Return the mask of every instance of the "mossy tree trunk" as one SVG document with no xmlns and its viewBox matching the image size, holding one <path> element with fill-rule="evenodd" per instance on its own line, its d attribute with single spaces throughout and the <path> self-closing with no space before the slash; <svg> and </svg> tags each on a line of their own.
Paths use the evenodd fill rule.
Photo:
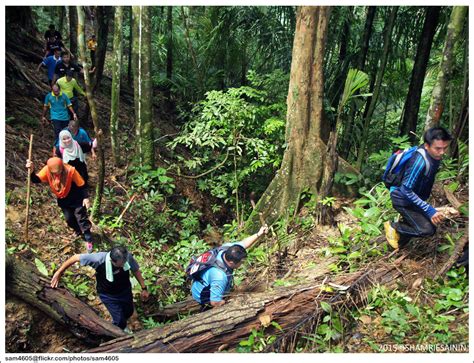
<svg viewBox="0 0 474 363">
<path fill-rule="evenodd" d="M 132 6 L 133 18 L 133 37 L 132 60 L 132 66 L 134 77 L 134 91 L 137 144 L 137 152 L 139 156 L 141 166 L 148 166 L 153 168 L 154 164 L 154 144 L 153 133 L 152 110 L 152 101 L 153 95 L 152 91 L 151 68 L 151 22 L 150 7 L 142 6 Z"/>
<path fill-rule="evenodd" d="M 78 30 L 78 43 L 80 60 L 84 68 L 84 76 L 87 100 L 94 126 L 94 130 L 97 140 L 98 169 L 98 179 L 96 187 L 96 192 L 92 209 L 91 217 L 95 219 L 99 216 L 104 186 L 105 172 L 105 159 L 103 145 L 103 136 L 101 132 L 98 131 L 101 130 L 100 118 L 98 118 L 91 80 L 89 73 L 90 66 L 87 60 L 85 36 L 84 10 L 81 6 L 77 6 Z"/>
<path fill-rule="evenodd" d="M 259 213 L 262 213 L 267 223 L 272 223 L 280 217 L 289 214 L 293 208 L 297 209 L 301 193 L 306 189 L 318 195 L 323 176 L 324 165 L 327 157 L 326 146 L 321 138 L 323 115 L 323 91 L 324 81 L 323 66 L 328 20 L 330 12 L 330 7 L 303 7 L 298 8 L 296 28 L 293 47 L 289 88 L 287 100 L 286 148 L 281 167 L 260 199 L 245 226 L 246 232 L 255 232 L 259 226 Z"/>
<path fill-rule="evenodd" d="M 381 91 L 383 78 L 385 73 L 385 69 L 387 64 L 390 47 L 392 40 L 391 38 L 398 9 L 399 8 L 394 6 L 391 10 L 389 17 L 385 25 L 384 34 L 384 44 L 379 67 L 376 76 L 376 80 L 372 97 L 371 96 L 367 111 L 364 118 L 364 123 L 362 133 L 361 144 L 359 148 L 356 166 L 357 170 L 361 170 L 363 161 L 366 156 L 366 152 L 370 123 L 373 116 L 378 99 Z"/>
<path fill-rule="evenodd" d="M 122 29 L 123 7 L 118 5 L 115 9 L 114 28 L 113 53 L 112 66 L 112 77 L 111 104 L 110 129 L 111 139 L 111 148 L 114 162 L 116 166 L 120 166 L 120 158 L 118 134 L 119 112 L 120 89 L 121 83 L 122 53 Z"/>
<path fill-rule="evenodd" d="M 433 40 L 438 23 L 441 7 L 433 6 L 426 6 L 426 13 L 422 32 L 418 46 L 409 87 L 405 103 L 402 123 L 400 130 L 400 136 L 407 135 L 414 144 L 417 138 L 415 135 L 417 125 L 419 108 L 420 104 L 423 85 Z"/>
<path fill-rule="evenodd" d="M 459 35 L 462 30 L 467 13 L 468 8 L 465 6 L 454 6 L 449 21 L 447 32 L 437 79 L 435 87 L 433 89 L 430 104 L 425 123 L 425 130 L 435 126 L 439 125 L 444 107 L 444 102 L 447 84 L 451 77 L 454 52 L 454 47 Z"/>
</svg>

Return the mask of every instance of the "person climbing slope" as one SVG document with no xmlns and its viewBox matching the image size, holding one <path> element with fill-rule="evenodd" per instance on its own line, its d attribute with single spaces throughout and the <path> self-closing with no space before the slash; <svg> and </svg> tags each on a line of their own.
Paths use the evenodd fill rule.
<svg viewBox="0 0 474 363">
<path fill-rule="evenodd" d="M 424 135 L 424 145 L 414 148 L 413 156 L 407 160 L 403 170 L 399 171 L 401 181 L 392 185 L 388 184 L 393 207 L 399 212 L 403 219 L 398 222 L 385 221 L 384 225 L 387 242 L 394 249 L 404 247 L 412 237 L 426 237 L 434 235 L 436 231 L 436 225 L 442 222 L 444 215 L 426 201 L 430 196 L 441 161 L 452 139 L 447 130 L 441 127 L 435 127 L 426 131 Z M 383 178 L 387 180 L 387 170 Z"/>
<path fill-rule="evenodd" d="M 84 180 L 87 188 L 88 174 L 86 162 L 85 153 L 92 149 L 92 145 L 88 143 L 79 143 L 73 139 L 72 135 L 69 130 L 65 129 L 60 132 L 59 137 L 59 147 L 56 148 L 56 156 L 61 158 L 64 163 L 74 167 Z"/>
<path fill-rule="evenodd" d="M 62 130 L 68 130 L 71 134 L 74 140 L 78 142 L 82 149 L 83 153 L 87 153 L 90 151 L 92 155 L 92 159 L 96 159 L 96 155 L 95 150 L 97 146 L 95 140 L 92 140 L 86 130 L 79 126 L 79 120 L 70 120 L 68 126 Z M 59 148 L 59 139 L 55 146 L 55 148 Z M 56 150 L 54 153 L 56 154 Z M 101 133 L 101 131 L 98 132 Z"/>
<path fill-rule="evenodd" d="M 51 87 L 54 83 L 55 69 L 57 64 L 61 61 L 61 57 L 60 55 L 61 53 L 59 49 L 56 49 L 51 56 L 46 56 L 43 60 L 38 66 L 36 70 L 39 72 L 42 66 L 47 67 L 48 83 Z"/>
<path fill-rule="evenodd" d="M 67 127 L 69 123 L 69 116 L 68 109 L 72 114 L 74 119 L 77 120 L 77 115 L 74 110 L 71 102 L 69 98 L 65 93 L 61 91 L 59 86 L 55 83 L 52 87 L 52 91 L 46 95 L 43 107 L 42 120 L 43 125 L 47 125 L 48 121 L 46 118 L 46 113 L 49 107 L 51 121 L 54 128 L 55 138 L 54 144 L 58 143 L 58 138 L 60 131 Z"/>
<path fill-rule="evenodd" d="M 231 289 L 233 284 L 233 271 L 240 266 L 247 255 L 247 250 L 252 247 L 259 238 L 268 232 L 268 228 L 265 224 L 258 232 L 236 243 L 227 243 L 216 249 L 207 252 L 196 259 L 192 259 L 186 270 L 187 276 L 193 280 L 191 290 L 193 298 L 201 305 L 203 311 L 211 307 L 217 307 L 225 304 L 224 295 L 228 293 Z M 203 259 L 204 255 L 208 256 Z"/>
<path fill-rule="evenodd" d="M 31 170 L 30 178 L 33 183 L 48 183 L 51 190 L 57 198 L 57 202 L 63 213 L 68 226 L 74 230 L 77 237 L 84 237 L 87 252 L 91 253 L 93 249 L 93 240 L 91 232 L 91 223 L 88 218 L 87 211 L 90 207 L 90 202 L 88 196 L 88 192 L 85 181 L 74 167 L 63 163 L 61 159 L 57 157 L 53 157 L 47 160 L 47 165 L 42 168 L 36 175 L 34 172 L 34 165 L 31 160 L 27 160 L 26 167 Z"/>
<path fill-rule="evenodd" d="M 77 115 L 79 107 L 78 99 L 75 93 L 85 96 L 84 90 L 80 87 L 75 78 L 73 78 L 74 72 L 71 70 L 67 70 L 65 76 L 57 80 L 57 84 L 58 84 L 62 92 L 64 92 L 70 100 L 72 104 L 73 110 Z"/>
<path fill-rule="evenodd" d="M 116 246 L 107 252 L 101 252 L 89 254 L 77 254 L 66 260 L 53 276 L 51 283 L 51 288 L 57 288 L 62 275 L 67 268 L 76 263 L 79 262 L 81 266 L 90 266 L 96 270 L 96 288 L 100 299 L 106 307 L 113 319 L 113 324 L 119 327 L 127 332 L 127 321 L 132 315 L 134 310 L 133 299 L 129 270 L 133 273 L 142 288 L 141 297 L 145 301 L 149 298 L 149 294 L 137 262 L 124 246 Z"/>
</svg>

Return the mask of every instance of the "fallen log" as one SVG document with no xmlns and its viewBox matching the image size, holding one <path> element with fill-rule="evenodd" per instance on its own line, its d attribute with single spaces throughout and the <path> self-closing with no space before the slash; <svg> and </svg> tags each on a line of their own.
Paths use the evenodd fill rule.
<svg viewBox="0 0 474 363">
<path fill-rule="evenodd" d="M 152 312 L 147 314 L 146 313 L 147 317 L 152 317 L 160 321 L 165 321 L 171 319 L 176 319 L 180 315 L 181 315 L 199 312 L 201 308 L 199 304 L 191 297 L 187 298 L 189 299 L 165 306 L 157 311 Z"/>
<path fill-rule="evenodd" d="M 33 264 L 25 259 L 16 256 L 6 255 L 6 289 L 7 293 L 14 295 L 40 310 L 56 321 L 67 326 L 72 333 L 77 337 L 84 340 L 88 344 L 95 346 L 99 345 L 101 342 L 126 335 L 120 328 L 119 328 L 99 317 L 95 311 L 85 303 L 75 297 L 66 288 L 60 288 L 52 289 L 50 286 L 50 280 L 38 274 Z"/>
<path fill-rule="evenodd" d="M 281 352 L 287 351 L 288 343 L 286 333 L 294 336 L 302 326 L 311 325 L 325 313 L 321 306 L 321 301 L 329 302 L 333 306 L 354 306 L 360 304 L 366 297 L 369 289 L 375 283 L 390 283 L 402 273 L 396 268 L 407 255 L 403 255 L 392 263 L 375 264 L 370 269 L 347 275 L 341 275 L 329 284 L 326 278 L 322 281 L 304 285 L 235 297 L 232 301 L 222 306 L 161 327 L 141 331 L 133 335 L 107 342 L 87 352 L 94 353 L 160 352 L 164 353 L 181 352 L 213 352 L 236 347 L 242 339 L 247 338 L 253 329 L 259 329 L 263 326 L 268 327 L 264 333 L 283 338 L 274 346 L 274 350 Z M 271 325 L 272 321 L 278 323 L 284 333 Z"/>
<path fill-rule="evenodd" d="M 435 276 L 435 279 L 445 274 L 457 261 L 463 252 L 464 248 L 468 242 L 469 240 L 469 231 L 468 224 L 467 224 L 464 230 L 463 235 L 456 243 L 455 247 L 454 248 L 453 253 L 445 263 L 438 271 Z"/>
</svg>

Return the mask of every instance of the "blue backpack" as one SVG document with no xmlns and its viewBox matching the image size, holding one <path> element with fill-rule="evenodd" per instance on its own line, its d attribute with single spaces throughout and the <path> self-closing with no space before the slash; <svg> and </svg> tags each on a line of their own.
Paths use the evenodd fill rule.
<svg viewBox="0 0 474 363">
<path fill-rule="evenodd" d="M 425 170 L 424 175 L 427 176 L 430 170 L 430 164 L 427 158 L 426 150 L 417 146 L 414 146 L 410 148 L 403 150 L 399 150 L 392 154 L 388 161 L 383 175 L 382 180 L 387 188 L 389 189 L 393 186 L 401 186 L 403 179 L 404 173 L 407 163 L 415 154 L 415 153 L 419 153 L 424 158 L 425 162 Z"/>
</svg>

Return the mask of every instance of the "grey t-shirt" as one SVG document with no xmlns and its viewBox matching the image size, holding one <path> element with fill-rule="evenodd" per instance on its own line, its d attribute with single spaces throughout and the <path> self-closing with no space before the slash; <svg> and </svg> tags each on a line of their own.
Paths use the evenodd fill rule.
<svg viewBox="0 0 474 363">
<path fill-rule="evenodd" d="M 99 252 L 97 253 L 85 254 L 81 254 L 79 259 L 80 265 L 94 267 L 92 268 L 97 269 L 101 264 L 105 263 L 107 252 Z M 128 253 L 127 258 L 127 262 L 129 263 L 131 271 L 135 272 L 139 270 L 139 266 L 131 253 Z"/>
</svg>

